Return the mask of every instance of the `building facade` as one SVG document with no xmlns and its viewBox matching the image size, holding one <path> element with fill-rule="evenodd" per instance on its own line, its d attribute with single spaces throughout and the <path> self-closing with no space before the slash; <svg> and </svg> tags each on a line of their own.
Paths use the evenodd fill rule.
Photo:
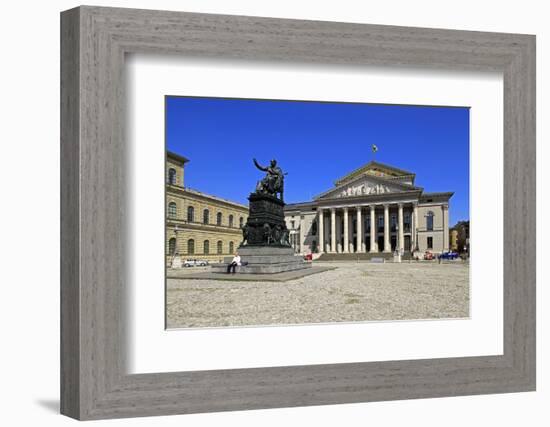
<svg viewBox="0 0 550 427">
<path fill-rule="evenodd" d="M 289 204 L 285 207 L 285 217 L 290 234 L 290 239 L 296 253 L 391 253 L 399 249 L 402 253 L 412 252 L 423 253 L 427 251 L 439 253 L 449 250 L 449 201 L 454 192 L 425 193 L 421 187 L 415 186 L 415 174 L 395 167 L 372 161 L 336 181 L 334 187 L 319 195 L 309 202 Z"/>
<path fill-rule="evenodd" d="M 171 265 L 173 259 L 177 254 L 183 259 L 189 258 L 213 261 L 221 261 L 223 257 L 234 253 L 242 240 L 242 227 L 246 222 L 248 215 L 248 210 L 247 206 L 185 187 L 184 177 L 186 164 L 190 161 L 184 157 L 171 152 L 167 152 L 166 171 L 166 243 L 167 265 Z"/>
</svg>

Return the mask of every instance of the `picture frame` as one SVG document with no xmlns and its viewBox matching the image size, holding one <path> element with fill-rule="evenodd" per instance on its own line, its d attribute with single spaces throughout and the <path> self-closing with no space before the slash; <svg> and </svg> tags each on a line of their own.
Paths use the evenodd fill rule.
<svg viewBox="0 0 550 427">
<path fill-rule="evenodd" d="M 536 390 L 535 300 L 536 231 L 535 202 L 535 37 L 531 35 L 494 33 L 220 15 L 82 6 L 61 13 L 61 414 L 82 420 L 239 410 L 527 391 Z M 318 64 L 403 66 L 455 70 L 484 70 L 504 73 L 504 260 L 503 355 L 489 356 L 295 366 L 144 374 L 127 374 L 125 306 L 127 230 L 124 224 L 127 153 L 124 118 L 124 58 L 127 53 L 175 54 L 201 57 L 279 60 Z"/>
</svg>

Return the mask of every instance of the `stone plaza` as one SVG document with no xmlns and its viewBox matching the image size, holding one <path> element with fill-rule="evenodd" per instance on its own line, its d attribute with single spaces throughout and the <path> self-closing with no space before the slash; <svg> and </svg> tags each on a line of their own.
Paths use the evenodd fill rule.
<svg viewBox="0 0 550 427">
<path fill-rule="evenodd" d="M 344 322 L 464 318 L 469 316 L 469 263 L 458 260 L 450 262 L 417 261 L 397 263 L 337 262 L 315 262 L 315 266 L 329 266 L 331 270 L 285 282 L 239 280 L 239 274 L 229 281 L 207 279 L 199 280 L 185 278 L 197 272 L 197 268 L 168 270 L 167 289 L 167 328 L 219 327 L 304 324 Z"/>
</svg>

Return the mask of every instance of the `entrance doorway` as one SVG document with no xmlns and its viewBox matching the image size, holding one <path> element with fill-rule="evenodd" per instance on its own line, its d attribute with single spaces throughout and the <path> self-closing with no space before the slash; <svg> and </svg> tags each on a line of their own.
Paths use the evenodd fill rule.
<svg viewBox="0 0 550 427">
<path fill-rule="evenodd" d="M 390 240 L 391 242 L 391 250 L 394 251 L 396 250 L 397 244 L 397 237 L 395 236 L 391 236 Z"/>
<path fill-rule="evenodd" d="M 377 238 L 378 244 L 378 250 L 379 252 L 384 251 L 384 237 L 382 236 L 378 236 L 378 240 Z"/>
<path fill-rule="evenodd" d="M 404 250 L 407 251 L 412 251 L 411 244 L 411 236 L 409 235 L 405 236 L 404 237 Z"/>
</svg>

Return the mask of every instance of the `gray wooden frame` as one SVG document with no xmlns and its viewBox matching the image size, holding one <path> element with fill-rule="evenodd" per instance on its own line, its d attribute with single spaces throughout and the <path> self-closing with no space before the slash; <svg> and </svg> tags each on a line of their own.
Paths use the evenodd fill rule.
<svg viewBox="0 0 550 427">
<path fill-rule="evenodd" d="M 61 13 L 61 167 L 61 412 L 78 420 L 220 411 L 524 391 L 535 390 L 535 36 L 507 34 L 218 15 L 92 7 L 85 6 Z M 488 70 L 504 72 L 504 90 L 504 355 L 492 356 L 281 367 L 127 375 L 125 368 L 125 289 L 126 267 L 125 188 L 126 149 L 124 135 L 124 56 L 130 52 L 163 53 L 202 57 L 237 58 L 335 64 L 409 66 L 456 70 Z"/>
</svg>

